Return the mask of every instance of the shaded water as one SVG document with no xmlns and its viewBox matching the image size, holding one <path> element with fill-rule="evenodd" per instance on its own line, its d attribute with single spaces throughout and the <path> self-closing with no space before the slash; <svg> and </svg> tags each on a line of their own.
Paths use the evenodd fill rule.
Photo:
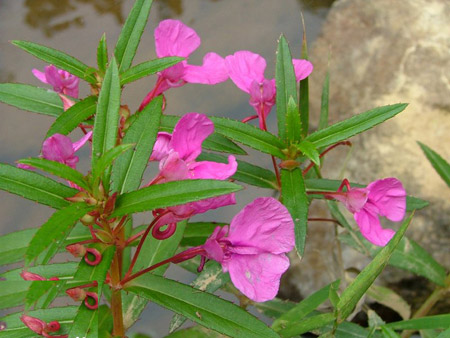
<svg viewBox="0 0 450 338">
<path fill-rule="evenodd" d="M 171 0 L 163 1 L 155 0 L 149 22 L 144 34 L 134 64 L 155 58 L 153 31 L 160 20 L 168 18 L 178 19 L 195 29 L 202 39 L 202 44 L 190 59 L 190 63 L 199 64 L 205 53 L 213 51 L 223 56 L 231 54 L 238 50 L 249 50 L 261 54 L 267 61 L 266 78 L 274 77 L 276 43 L 281 32 L 290 42 L 293 57 L 300 57 L 301 35 L 301 11 L 304 15 L 309 44 L 315 39 L 332 0 L 277 1 L 263 0 L 227 1 L 221 0 Z M 127 0 L 0 0 L 0 82 L 16 82 L 41 86 L 40 82 L 31 75 L 31 68 L 43 69 L 45 64 L 10 44 L 9 39 L 28 40 L 62 50 L 91 65 L 96 65 L 96 47 L 101 36 L 105 31 L 110 53 L 113 49 L 123 23 L 134 1 Z M 215 86 L 189 85 L 169 91 L 166 96 L 168 105 L 165 113 L 179 115 L 191 111 L 240 119 L 254 113 L 248 102 L 248 97 L 230 81 Z M 38 155 L 45 134 L 54 118 L 26 112 L 0 104 L 0 160 L 11 164 L 17 159 Z M 40 205 L 0 191 L 0 235 L 16 230 L 40 226 L 53 211 Z M 162 335 L 166 332 L 170 313 L 150 308 L 145 315 L 146 321 L 136 324 L 136 330 Z M 122 101 L 133 110 L 152 87 L 154 78 L 146 78 L 126 87 Z M 208 214 L 205 219 L 217 218 L 227 222 L 244 204 L 257 196 L 269 192 L 248 189 L 245 196 L 238 195 L 238 206 L 222 209 L 218 212 Z M 86 170 L 88 162 L 88 150 L 80 154 L 80 170 Z M 176 269 L 169 272 L 172 278 L 187 279 L 192 277 L 181 275 Z M 258 160 L 260 164 L 270 168 L 270 158 Z M 87 85 L 82 85 L 80 89 L 81 98 L 88 93 Z M 162 326 L 149 328 L 146 323 L 157 321 Z M 274 112 L 268 120 L 273 124 Z"/>
</svg>

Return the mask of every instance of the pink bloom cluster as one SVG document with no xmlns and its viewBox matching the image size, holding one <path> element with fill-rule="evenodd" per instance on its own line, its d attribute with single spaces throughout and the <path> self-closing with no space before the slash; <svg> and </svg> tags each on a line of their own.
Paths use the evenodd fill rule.
<svg viewBox="0 0 450 338">
<path fill-rule="evenodd" d="M 177 64 L 158 73 L 158 79 L 154 89 L 147 94 L 140 106 L 139 110 L 141 110 L 155 97 L 172 87 L 180 87 L 187 83 L 193 83 L 213 85 L 228 80 L 228 74 L 224 59 L 217 54 L 212 52 L 205 55 L 201 66 L 191 65 L 185 60 Z M 193 29 L 185 25 L 181 21 L 169 19 L 160 22 L 154 33 L 156 50 L 156 53 L 159 58 L 173 56 L 183 57 L 187 59 L 200 45 L 201 39 Z"/>
<path fill-rule="evenodd" d="M 57 321 L 52 321 L 47 323 L 42 320 L 35 317 L 29 316 L 24 314 L 19 319 L 31 330 L 39 335 L 46 337 L 63 338 L 67 338 L 69 335 L 51 335 L 50 333 L 56 332 L 60 330 L 60 323 Z"/>
<path fill-rule="evenodd" d="M 266 66 L 266 62 L 264 58 L 257 54 L 247 51 L 239 51 L 231 55 L 226 57 L 226 62 L 230 77 L 237 87 L 250 95 L 250 104 L 255 110 L 259 119 L 260 128 L 266 130 L 265 120 L 276 100 L 276 90 L 275 79 L 265 79 L 264 74 Z M 292 59 L 297 82 L 304 79 L 309 76 L 313 69 L 313 65 L 309 61 L 300 59 Z"/>
<path fill-rule="evenodd" d="M 380 223 L 379 216 L 383 216 L 392 221 L 399 222 L 404 218 L 406 210 L 406 192 L 401 182 L 395 178 L 386 178 L 372 182 L 365 188 L 350 188 L 348 181 L 345 180 L 337 193 L 326 194 L 326 195 L 342 202 L 349 211 L 354 214 L 354 218 L 360 229 L 361 233 L 367 240 L 376 245 L 380 246 L 384 246 L 388 243 L 395 233 L 392 229 L 383 229 Z M 342 189 L 343 185 L 347 185 L 347 191 L 343 193 Z"/>
<path fill-rule="evenodd" d="M 57 68 L 53 65 L 45 66 L 44 73 L 34 68 L 32 71 L 35 77 L 43 83 L 48 84 L 52 86 L 54 91 L 58 93 L 68 95 L 72 97 L 78 98 L 79 88 L 79 78 L 73 75 L 66 71 Z"/>
<path fill-rule="evenodd" d="M 196 161 L 202 150 L 202 143 L 214 130 L 214 125 L 206 115 L 195 113 L 188 113 L 181 118 L 176 125 L 172 134 L 159 132 L 150 160 L 159 161 L 159 173 L 149 184 L 163 183 L 177 180 L 196 179 L 209 179 L 226 180 L 236 172 L 237 168 L 237 163 L 234 156 L 228 156 L 229 164 L 206 161 Z M 156 210 L 153 214 L 158 215 L 165 214 L 158 220 L 158 225 L 162 225 L 176 222 L 190 217 L 196 214 L 203 213 L 210 209 L 213 209 L 235 203 L 235 198 L 233 193 L 225 196 L 216 197 L 194 202 L 179 206 Z"/>
<path fill-rule="evenodd" d="M 272 197 L 262 197 L 255 200 L 242 209 L 232 220 L 229 227 L 217 227 L 203 246 L 206 258 L 215 260 L 221 264 L 224 272 L 229 272 L 233 284 L 247 297 L 257 302 L 263 302 L 274 298 L 278 292 L 281 275 L 288 269 L 290 263 L 288 258 L 285 254 L 293 249 L 295 241 L 294 224 L 290 214 L 284 205 Z"/>
</svg>

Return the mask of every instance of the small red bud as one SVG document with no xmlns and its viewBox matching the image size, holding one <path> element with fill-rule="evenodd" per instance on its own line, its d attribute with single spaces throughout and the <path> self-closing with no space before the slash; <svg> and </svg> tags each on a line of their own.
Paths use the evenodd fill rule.
<svg viewBox="0 0 450 338">
<path fill-rule="evenodd" d="M 85 255 L 87 251 L 87 249 L 82 245 L 77 243 L 75 244 L 74 244 L 66 246 L 66 250 L 70 253 L 75 257 L 81 257 Z"/>
<path fill-rule="evenodd" d="M 38 334 L 41 335 L 44 333 L 44 329 L 46 328 L 46 323 L 40 319 L 23 314 L 20 318 L 20 319 L 29 329 Z"/>
<path fill-rule="evenodd" d="M 86 250 L 86 254 L 84 255 L 84 259 L 86 263 L 92 266 L 94 266 L 98 265 L 101 261 L 102 260 L 102 256 L 99 251 L 93 248 L 87 248 Z M 88 254 L 92 254 L 94 256 L 94 260 L 90 260 Z"/>
<path fill-rule="evenodd" d="M 300 165 L 300 163 L 294 160 L 284 160 L 286 161 L 282 161 L 279 165 L 279 167 L 283 169 L 292 170 L 296 168 Z"/>
<path fill-rule="evenodd" d="M 47 324 L 46 329 L 47 332 L 55 332 L 59 331 L 61 327 L 59 322 L 57 321 L 52 321 Z"/>
<path fill-rule="evenodd" d="M 70 297 L 75 301 L 82 301 L 86 298 L 87 294 L 83 289 L 79 288 L 75 287 L 77 288 L 73 288 L 66 290 L 66 294 Z"/>
<path fill-rule="evenodd" d="M 118 193 L 117 192 L 113 194 L 107 201 L 104 208 L 104 213 L 107 214 L 111 214 L 114 209 L 117 196 Z"/>
<path fill-rule="evenodd" d="M 47 280 L 49 281 L 57 281 L 61 280 L 57 277 L 52 277 Z"/>
<path fill-rule="evenodd" d="M 37 274 L 29 272 L 25 270 L 23 270 L 20 274 L 21 277 L 26 281 L 44 281 L 47 279 Z"/>
</svg>

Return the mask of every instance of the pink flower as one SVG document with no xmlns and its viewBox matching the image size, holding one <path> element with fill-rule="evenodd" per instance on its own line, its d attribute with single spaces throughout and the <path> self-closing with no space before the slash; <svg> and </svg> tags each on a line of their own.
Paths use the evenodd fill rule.
<svg viewBox="0 0 450 338">
<path fill-rule="evenodd" d="M 225 58 L 230 77 L 237 87 L 250 95 L 250 105 L 253 106 L 259 118 L 260 129 L 267 129 L 265 126 L 265 120 L 276 100 L 276 92 L 275 79 L 265 79 L 264 74 L 266 66 L 266 60 L 259 55 L 248 51 L 239 51 Z M 313 65 L 308 60 L 292 59 L 297 82 L 309 76 L 313 69 Z M 254 117 L 246 118 L 247 121 Z"/>
<path fill-rule="evenodd" d="M 58 93 L 65 94 L 77 98 L 79 90 L 79 78 L 73 75 L 66 71 L 59 69 L 52 65 L 48 65 L 50 66 L 46 66 L 44 72 L 42 72 L 36 69 L 33 69 L 32 72 L 35 77 L 42 82 L 48 84 L 52 86 L 54 91 Z"/>
<path fill-rule="evenodd" d="M 295 241 L 294 224 L 290 214 L 284 205 L 272 197 L 262 197 L 255 200 L 242 209 L 233 219 L 229 227 L 217 227 L 203 246 L 207 258 L 215 260 L 221 263 L 224 272 L 229 272 L 233 284 L 247 297 L 257 302 L 262 302 L 273 299 L 277 295 L 281 276 L 289 267 L 289 259 L 285 254 L 293 249 Z"/>
<path fill-rule="evenodd" d="M 73 143 L 69 137 L 61 134 L 55 134 L 45 140 L 42 147 L 42 155 L 45 159 L 59 162 L 67 165 L 75 169 L 76 163 L 80 160 L 75 154 L 89 139 L 92 135 L 92 131 L 86 134 L 79 140 Z"/>
<path fill-rule="evenodd" d="M 202 143 L 214 130 L 214 125 L 206 115 L 195 113 L 188 113 L 179 120 L 174 129 L 173 134 L 165 133 L 159 133 L 150 159 L 160 161 L 159 166 L 160 171 L 156 178 L 149 183 L 154 184 L 178 180 L 193 179 L 209 179 L 226 180 L 236 172 L 237 168 L 237 163 L 234 156 L 228 156 L 229 164 L 206 161 L 195 161 L 202 151 Z M 208 210 L 235 203 L 234 193 L 228 195 L 211 198 L 178 206 L 157 210 L 153 213 L 158 214 L 166 213 L 160 219 L 158 225 L 178 222 L 180 220 L 190 217 L 195 214 L 206 212 Z"/>
<path fill-rule="evenodd" d="M 63 338 L 67 338 L 67 335 L 50 335 L 51 332 L 56 332 L 60 330 L 60 323 L 57 321 L 52 321 L 47 324 L 47 323 L 37 318 L 23 314 L 20 319 L 29 329 L 38 334 L 45 337 Z"/>
<path fill-rule="evenodd" d="M 153 90 L 149 92 L 141 104 L 139 110 L 141 110 L 155 97 L 172 87 L 180 87 L 187 83 L 195 83 L 213 85 L 228 80 L 228 72 L 223 58 L 217 54 L 212 52 L 206 54 L 203 59 L 203 65 L 199 66 L 191 65 L 185 60 L 177 64 L 158 73 L 158 80 Z M 201 41 L 200 38 L 194 30 L 177 20 L 168 19 L 160 22 L 154 33 L 155 38 L 156 52 L 158 58 L 173 56 L 188 58 L 200 45 Z"/>
<path fill-rule="evenodd" d="M 354 218 L 359 227 L 362 234 L 369 242 L 379 246 L 384 246 L 388 243 L 395 233 L 392 229 L 385 229 L 381 227 L 379 216 L 383 216 L 392 221 L 399 222 L 404 218 L 406 210 L 406 193 L 401 182 L 395 178 L 386 178 L 372 182 L 365 188 L 351 188 L 347 180 L 344 180 L 343 183 L 336 193 L 326 194 L 327 197 L 331 197 L 342 202 L 349 211 L 354 214 Z M 343 193 L 342 189 L 344 185 L 347 186 L 347 191 Z"/>
</svg>

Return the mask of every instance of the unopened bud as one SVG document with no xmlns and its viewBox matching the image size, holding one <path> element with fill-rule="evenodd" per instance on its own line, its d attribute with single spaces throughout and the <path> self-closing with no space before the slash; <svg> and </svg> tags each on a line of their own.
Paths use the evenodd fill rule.
<svg viewBox="0 0 450 338">
<path fill-rule="evenodd" d="M 279 165 L 279 167 L 283 169 L 292 170 L 296 168 L 300 165 L 300 163 L 294 160 L 284 160 L 286 161 L 282 161 Z"/>
<path fill-rule="evenodd" d="M 113 238 L 112 238 L 111 234 L 103 230 L 96 230 L 96 234 L 97 238 L 98 238 L 104 243 L 111 243 L 113 242 Z"/>
<path fill-rule="evenodd" d="M 130 110 L 128 106 L 129 105 L 121 105 L 120 108 L 119 112 L 120 116 L 126 119 L 130 116 Z"/>
<path fill-rule="evenodd" d="M 43 321 L 39 319 L 34 317 L 28 316 L 24 314 L 20 318 L 20 319 L 29 329 L 38 334 L 41 335 L 44 333 L 44 329 L 46 328 L 46 323 Z"/>
<path fill-rule="evenodd" d="M 61 327 L 59 322 L 57 321 L 52 321 L 47 324 L 46 329 L 47 332 L 55 332 L 59 331 Z"/>
<path fill-rule="evenodd" d="M 70 253 L 75 257 L 81 257 L 85 255 L 87 251 L 87 249 L 82 245 L 77 243 L 75 244 L 74 244 L 66 246 L 66 250 Z"/>
<path fill-rule="evenodd" d="M 83 289 L 79 288 L 72 288 L 67 290 L 66 289 L 66 294 L 75 301 L 82 301 L 86 298 L 87 294 Z"/>
<path fill-rule="evenodd" d="M 47 279 L 37 274 L 29 272 L 25 270 L 23 270 L 20 274 L 21 277 L 26 281 L 44 281 Z"/>
<path fill-rule="evenodd" d="M 114 209 L 117 196 L 117 192 L 113 194 L 107 201 L 104 208 L 104 213 L 107 214 L 111 214 Z"/>
<path fill-rule="evenodd" d="M 74 195 L 74 196 L 64 198 L 66 199 L 66 200 L 74 203 L 83 202 L 88 198 L 88 196 L 86 192 L 82 191 Z"/>
<path fill-rule="evenodd" d="M 86 226 L 94 224 L 96 217 L 87 213 L 80 219 L 81 223 Z"/>
</svg>

